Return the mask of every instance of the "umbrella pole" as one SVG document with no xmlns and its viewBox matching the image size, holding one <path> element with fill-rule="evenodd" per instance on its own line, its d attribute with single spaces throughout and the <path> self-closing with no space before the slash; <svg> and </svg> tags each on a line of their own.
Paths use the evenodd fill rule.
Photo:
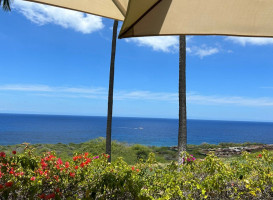
<svg viewBox="0 0 273 200">
<path fill-rule="evenodd" d="M 180 35 L 179 38 L 179 120 L 178 141 L 178 163 L 180 167 L 184 162 L 183 158 L 185 158 L 185 153 L 187 149 L 187 122 L 186 101 L 186 36 L 184 35 Z"/>
<path fill-rule="evenodd" d="M 111 161 L 111 140 L 112 124 L 112 120 L 113 102 L 113 96 L 114 78 L 114 70 L 115 62 L 116 48 L 117 30 L 118 26 L 118 22 L 119 21 L 115 20 L 113 26 L 112 46 L 111 56 L 110 69 L 109 85 L 108 100 L 108 106 L 107 121 L 106 140 L 106 154 L 108 154 L 110 156 L 108 160 L 110 163 Z"/>
</svg>

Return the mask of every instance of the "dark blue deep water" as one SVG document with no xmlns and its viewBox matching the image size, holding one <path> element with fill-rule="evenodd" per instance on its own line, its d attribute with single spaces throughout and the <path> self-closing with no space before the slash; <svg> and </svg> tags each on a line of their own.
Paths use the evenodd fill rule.
<svg viewBox="0 0 273 200">
<path fill-rule="evenodd" d="M 106 127 L 106 117 L 65 116 L 38 115 L 0 114 L 0 145 L 6 145 L 17 144 L 25 142 L 33 143 L 77 143 L 84 142 L 88 140 L 100 137 L 105 137 Z M 237 143 L 248 142 L 256 142 L 269 144 L 273 143 L 273 123 L 263 122 L 246 122 L 224 121 L 194 120 L 188 120 L 188 144 L 200 144 L 204 142 L 214 144 L 222 142 L 233 142 Z M 174 119 L 131 118 L 115 117 L 113 121 L 112 136 L 114 140 L 130 143 L 137 143 L 146 145 L 165 146 L 173 146 L 177 144 L 178 120 Z"/>
</svg>

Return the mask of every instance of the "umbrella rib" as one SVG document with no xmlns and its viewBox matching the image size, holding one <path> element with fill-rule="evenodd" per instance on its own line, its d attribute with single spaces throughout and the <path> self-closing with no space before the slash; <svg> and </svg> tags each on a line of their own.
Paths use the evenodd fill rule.
<svg viewBox="0 0 273 200">
<path fill-rule="evenodd" d="M 113 2 L 119 10 L 124 17 L 126 16 L 126 10 L 121 3 L 117 0 L 113 0 Z"/>
<path fill-rule="evenodd" d="M 142 19 L 153 9 L 163 0 L 160 0 L 158 1 L 152 6 L 140 17 L 131 25 L 120 35 L 118 37 L 120 40 L 124 34 L 125 34 L 133 27 Z M 128 9 L 129 10 L 130 3 L 129 2 Z M 128 13 L 127 11 L 126 18 L 128 14 Z"/>
</svg>

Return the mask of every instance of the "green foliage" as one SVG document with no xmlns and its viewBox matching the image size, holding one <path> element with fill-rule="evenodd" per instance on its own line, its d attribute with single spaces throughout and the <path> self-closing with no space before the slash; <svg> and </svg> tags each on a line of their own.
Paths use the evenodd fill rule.
<svg viewBox="0 0 273 200">
<path fill-rule="evenodd" d="M 186 154 L 183 165 L 179 167 L 176 162 L 165 164 L 157 163 L 155 153 L 150 153 L 147 157 L 143 150 L 142 146 L 134 145 L 131 149 L 141 156 L 136 164 L 132 166 L 128 164 L 121 158 L 116 158 L 114 162 L 110 163 L 107 162 L 108 156 L 104 154 L 97 156 L 87 153 L 77 153 L 66 161 L 58 158 L 55 152 L 46 152 L 41 156 L 30 146 L 26 146 L 21 154 L 14 151 L 7 154 L 0 151 L 0 193 L 1 199 L 122 199 L 137 199 L 135 200 L 150 199 L 273 199 L 273 160 L 272 153 L 267 151 L 260 153 L 250 154 L 245 152 L 239 159 L 226 162 L 212 154 L 203 159 L 195 159 L 192 155 Z"/>
<path fill-rule="evenodd" d="M 114 161 L 120 157 L 122 157 L 127 163 L 132 164 L 136 163 L 139 159 L 146 160 L 150 152 L 155 152 L 157 161 L 163 163 L 169 162 L 171 160 L 175 160 L 177 152 L 167 147 L 149 147 L 142 145 L 137 144 L 135 145 L 129 145 L 125 143 L 121 143 L 113 140 L 112 145 L 112 160 Z M 106 142 L 104 138 L 98 138 L 90 141 L 78 144 L 71 143 L 69 144 L 60 144 L 62 143 L 54 144 L 35 144 L 31 146 L 35 148 L 35 154 L 40 155 L 46 152 L 51 151 L 56 152 L 56 155 L 64 160 L 69 160 L 74 153 L 89 152 L 94 155 L 97 155 L 105 152 Z M 0 146 L 0 151 L 4 151 L 7 153 L 12 152 L 10 151 L 15 150 L 21 154 L 24 150 L 23 145 L 13 145 L 9 146 Z"/>
<path fill-rule="evenodd" d="M 149 154 L 149 153 L 153 152 L 158 163 L 169 163 L 177 160 L 177 150 L 174 149 L 176 148 L 164 147 L 146 146 L 137 144 L 135 145 L 131 145 L 124 143 L 113 141 L 112 144 L 112 161 L 114 161 L 120 157 L 121 157 L 129 164 L 134 164 L 140 159 L 146 160 Z M 68 144 L 64 144 L 60 143 L 56 144 L 36 144 L 32 145 L 35 149 L 35 154 L 40 155 L 46 152 L 51 151 L 57 152 L 56 155 L 64 160 L 69 160 L 74 153 L 89 152 L 94 155 L 97 155 L 105 152 L 105 138 L 100 138 L 92 140 L 83 143 L 77 144 L 72 143 Z M 193 154 L 197 158 L 204 158 L 205 156 L 202 152 L 203 149 L 218 148 L 225 148 L 235 146 L 250 146 L 256 143 L 245 143 L 241 144 L 231 143 L 221 143 L 218 145 L 204 143 L 200 145 L 188 145 L 187 150 L 189 154 Z M 13 149 L 20 153 L 24 151 L 24 145 L 11 145 L 9 146 L 0 146 L 0 151 L 3 151 L 7 153 L 11 152 Z M 236 159 L 236 157 L 228 160 Z"/>
</svg>

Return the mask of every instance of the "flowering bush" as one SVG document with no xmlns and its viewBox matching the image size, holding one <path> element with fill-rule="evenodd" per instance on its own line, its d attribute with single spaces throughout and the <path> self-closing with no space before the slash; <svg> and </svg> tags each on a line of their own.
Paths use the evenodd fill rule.
<svg viewBox="0 0 273 200">
<path fill-rule="evenodd" d="M 165 165 L 156 163 L 154 154 L 150 154 L 146 162 L 140 161 L 133 166 L 129 165 L 120 158 L 112 163 L 107 163 L 108 155 L 103 154 L 98 156 L 90 155 L 89 153 L 77 154 L 69 161 L 64 161 L 56 156 L 55 152 L 50 152 L 46 153 L 42 156 L 36 156 L 31 148 L 27 147 L 23 154 L 18 154 L 15 150 L 8 155 L 4 152 L 0 152 L 0 195 L 2 199 L 273 199 L 273 159 L 266 150 L 256 156 L 251 156 L 247 153 L 244 153 L 242 161 L 238 161 L 224 162 L 213 155 L 209 155 L 204 159 L 196 159 L 191 155 L 187 155 L 184 161 L 184 165 L 179 168 L 175 162 Z"/>
</svg>

